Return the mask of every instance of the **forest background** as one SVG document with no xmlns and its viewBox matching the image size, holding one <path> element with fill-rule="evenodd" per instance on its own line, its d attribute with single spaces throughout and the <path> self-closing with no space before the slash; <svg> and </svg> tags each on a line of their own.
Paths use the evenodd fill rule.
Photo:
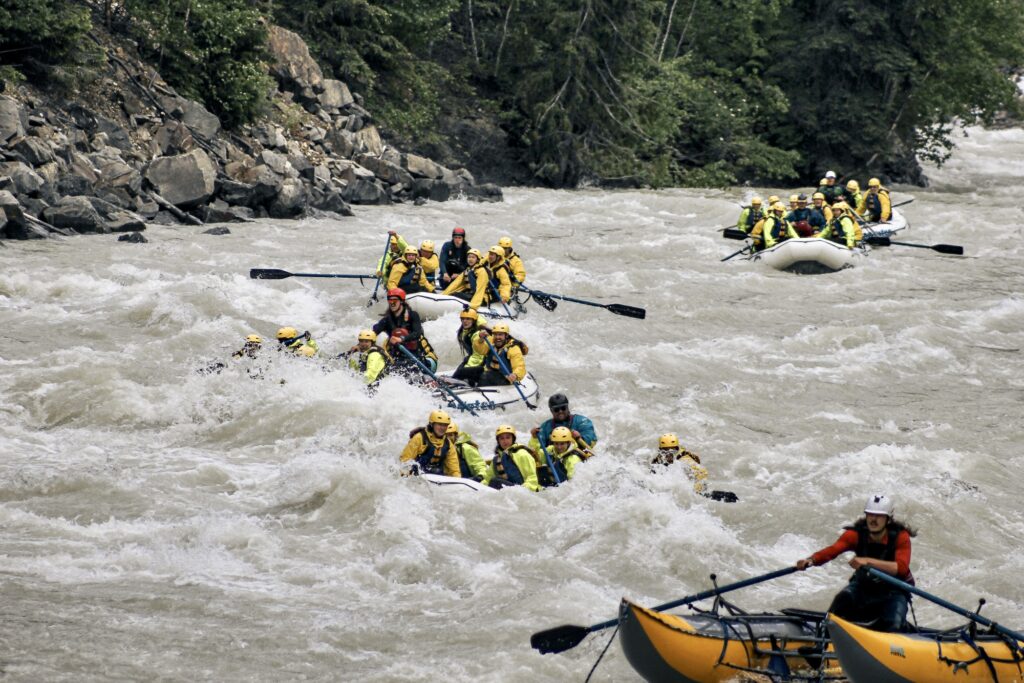
<svg viewBox="0 0 1024 683">
<path fill-rule="evenodd" d="M 504 182 L 553 186 L 724 186 L 742 183 L 815 185 L 827 167 L 846 177 L 880 176 L 887 181 L 924 182 L 918 161 L 946 159 L 955 140 L 955 124 L 990 123 L 997 114 L 1018 111 L 1017 75 L 1024 62 L 1024 0 L 330 0 L 0 0 L 0 83 L 24 81 L 71 93 L 88 79 L 103 55 L 89 34 L 99 28 L 131 42 L 182 93 L 205 104 L 228 127 L 244 125 L 264 115 L 273 86 L 265 68 L 267 27 L 271 22 L 300 33 L 328 76 L 343 80 L 364 98 L 387 139 L 428 156 L 455 159 L 479 174 Z M 473 145 L 460 138 L 481 138 L 480 130 L 498 131 Z"/>
</svg>

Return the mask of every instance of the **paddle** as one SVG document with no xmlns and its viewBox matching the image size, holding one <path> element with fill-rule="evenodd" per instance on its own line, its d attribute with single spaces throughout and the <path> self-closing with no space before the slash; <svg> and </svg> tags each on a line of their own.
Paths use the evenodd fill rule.
<svg viewBox="0 0 1024 683">
<path fill-rule="evenodd" d="M 899 588 L 917 595 L 935 603 L 980 624 L 1018 641 L 1024 642 L 1024 634 L 1011 630 L 978 614 L 956 605 L 870 566 L 866 571 L 877 578 L 883 580 Z"/>
<path fill-rule="evenodd" d="M 531 637 L 531 646 L 544 654 L 562 652 L 577 646 L 588 634 L 618 625 L 618 618 L 586 627 L 573 625 L 565 625 L 535 633 Z M 654 607 L 653 611 L 663 611 L 716 596 L 742 588 L 771 580 L 798 571 L 794 565 L 773 572 L 709 590 Z M 712 575 L 712 581 L 716 576 Z"/>
<path fill-rule="evenodd" d="M 510 369 L 506 363 L 498 353 L 490 339 L 485 337 L 484 339 L 497 360 L 502 371 L 505 376 L 512 374 Z M 532 410 L 536 410 L 537 406 L 530 403 L 522 390 L 520 383 L 517 380 L 513 385 L 526 405 Z"/>
<path fill-rule="evenodd" d="M 727 261 L 749 250 L 751 245 L 748 245 L 735 252 L 724 258 L 720 259 L 721 262 Z"/>
<path fill-rule="evenodd" d="M 489 281 L 489 285 L 491 289 L 496 300 L 500 302 L 504 308 L 509 319 L 514 319 L 515 317 L 512 313 L 508 306 L 505 302 L 501 297 L 498 289 L 493 282 Z"/>
<path fill-rule="evenodd" d="M 460 410 L 467 411 L 476 418 L 478 415 L 452 391 L 424 364 L 410 351 L 401 344 L 396 346 L 411 360 L 417 365 L 422 372 L 434 379 L 438 387 L 447 393 L 456 403 Z"/>
<path fill-rule="evenodd" d="M 368 308 L 378 301 L 377 295 L 377 291 L 384 278 L 384 268 L 390 245 L 391 235 L 389 234 L 386 240 L 386 245 L 381 261 L 381 275 L 377 279 L 372 295 L 367 304 Z"/>
<path fill-rule="evenodd" d="M 889 246 L 894 245 L 935 250 L 940 253 L 955 255 L 964 255 L 964 248 L 958 245 L 940 244 L 930 245 L 904 242 L 891 240 L 888 236 L 865 236 L 864 241 L 875 246 Z"/>
<path fill-rule="evenodd" d="M 591 306 L 604 308 L 615 314 L 638 319 L 645 319 L 646 315 L 645 309 L 627 305 L 612 303 L 614 304 L 602 304 L 561 295 L 547 293 L 531 289 L 521 286 L 521 288 L 528 292 L 544 307 L 543 298 L 558 299 Z M 554 310 L 550 308 L 547 310 Z"/>
<path fill-rule="evenodd" d="M 249 274 L 251 279 L 264 279 L 275 280 L 293 277 L 337 278 L 359 279 L 360 280 L 374 278 L 374 275 L 351 274 L 332 274 L 310 273 L 294 273 L 278 269 L 266 269 L 252 268 Z"/>
<path fill-rule="evenodd" d="M 750 238 L 749 234 L 738 229 L 732 228 L 728 228 L 723 231 L 723 237 L 728 239 L 739 240 L 744 240 Z"/>
</svg>

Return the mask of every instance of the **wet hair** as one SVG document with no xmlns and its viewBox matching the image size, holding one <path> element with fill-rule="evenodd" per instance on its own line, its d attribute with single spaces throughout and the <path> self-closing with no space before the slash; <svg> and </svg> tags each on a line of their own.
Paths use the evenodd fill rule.
<svg viewBox="0 0 1024 683">
<path fill-rule="evenodd" d="M 895 518 L 890 516 L 887 523 L 887 530 L 892 531 L 897 534 L 901 531 L 907 531 L 910 537 L 917 537 L 917 531 L 904 522 Z M 867 529 L 866 515 L 856 520 L 851 526 L 855 530 Z"/>
</svg>

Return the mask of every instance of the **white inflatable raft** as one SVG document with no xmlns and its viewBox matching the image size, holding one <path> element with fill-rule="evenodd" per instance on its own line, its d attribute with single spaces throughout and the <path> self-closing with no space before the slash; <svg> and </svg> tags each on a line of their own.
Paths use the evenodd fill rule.
<svg viewBox="0 0 1024 683">
<path fill-rule="evenodd" d="M 492 491 L 496 490 L 471 479 L 432 474 L 420 474 L 419 477 L 435 485 L 451 489 L 455 489 L 479 491 Z"/>
<path fill-rule="evenodd" d="M 471 387 L 457 380 L 452 380 L 449 373 L 439 373 L 438 378 L 447 384 L 448 388 L 464 403 L 473 410 L 487 410 L 505 407 L 517 403 L 522 403 L 522 398 L 514 385 Z M 531 403 L 536 404 L 536 399 L 539 394 L 538 384 L 531 373 L 527 373 L 525 379 L 519 384 L 519 388 Z M 433 392 L 439 397 L 447 399 L 450 407 L 455 408 L 459 407 L 448 393 L 439 388 Z"/>
<path fill-rule="evenodd" d="M 909 223 L 905 216 L 897 209 L 893 209 L 890 221 L 884 222 L 871 222 L 863 224 L 863 231 L 865 235 L 882 236 L 890 235 L 909 228 Z"/>
<path fill-rule="evenodd" d="M 418 292 L 407 295 L 406 302 L 412 310 L 417 312 L 422 320 L 432 320 L 449 313 L 459 313 L 468 305 L 466 301 L 454 296 L 438 293 Z M 478 309 L 478 313 L 484 316 L 492 318 L 509 318 L 508 311 L 512 313 L 512 318 L 516 318 L 516 309 L 514 304 L 510 304 L 507 312 L 504 306 L 499 303 L 495 305 L 483 306 Z"/>
<path fill-rule="evenodd" d="M 756 253 L 751 257 L 751 261 L 759 261 L 775 269 L 802 274 L 817 274 L 834 272 L 853 266 L 856 261 L 864 257 L 869 249 L 864 245 L 851 250 L 844 245 L 820 238 L 809 237 L 807 238 L 792 238 L 781 242 L 768 249 Z"/>
</svg>

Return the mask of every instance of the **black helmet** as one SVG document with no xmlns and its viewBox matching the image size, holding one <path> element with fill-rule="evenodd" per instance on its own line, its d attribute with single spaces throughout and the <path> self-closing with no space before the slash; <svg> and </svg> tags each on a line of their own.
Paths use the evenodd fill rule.
<svg viewBox="0 0 1024 683">
<path fill-rule="evenodd" d="M 568 407 L 569 403 L 568 397 L 561 393 L 557 393 L 549 397 L 548 406 L 549 404 L 549 409 Z"/>
</svg>

